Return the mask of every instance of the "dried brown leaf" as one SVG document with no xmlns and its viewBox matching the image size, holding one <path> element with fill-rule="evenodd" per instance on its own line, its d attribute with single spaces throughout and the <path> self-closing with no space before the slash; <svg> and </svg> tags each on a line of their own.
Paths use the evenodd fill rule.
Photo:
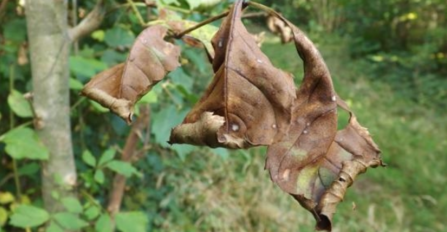
<svg viewBox="0 0 447 232">
<path fill-rule="evenodd" d="M 167 30 L 164 26 L 157 25 L 148 28 L 141 32 L 134 43 L 126 62 L 115 66 L 96 75 L 86 85 L 82 91 L 82 93 L 93 100 L 110 109 L 129 123 L 130 123 L 134 104 L 143 96 L 170 71 L 172 71 L 180 65 L 178 61 L 180 53 L 179 47 L 163 40 Z"/>
<path fill-rule="evenodd" d="M 238 1 L 233 7 L 230 13 L 226 18 L 212 40 L 215 53 L 213 61 L 214 78 L 201 99 L 186 117 L 182 124 L 172 130 L 170 143 L 183 143 L 195 141 L 194 144 L 235 148 L 244 148 L 259 145 L 267 145 L 272 143 L 283 136 L 287 131 L 290 121 L 292 105 L 295 98 L 295 88 L 291 75 L 275 68 L 258 47 L 252 35 L 248 33 L 241 21 L 242 7 L 242 1 Z M 185 127 L 198 121 L 209 112 L 222 117 L 225 123 L 218 129 L 215 141 L 199 141 L 195 139 L 185 140 L 181 134 L 185 132 Z M 210 128 L 209 135 L 214 128 Z M 193 135 L 195 133 L 187 133 Z"/>
<path fill-rule="evenodd" d="M 323 60 L 315 46 L 301 31 L 286 20 L 282 19 L 292 31 L 297 49 L 304 63 L 305 76 L 302 85 L 298 91 L 289 133 L 278 142 L 268 147 L 266 165 L 272 179 L 281 189 L 290 194 L 305 208 L 313 214 L 317 221 L 316 230 L 332 230 L 332 218 L 337 204 L 342 200 L 347 188 L 352 184 L 356 176 L 371 166 L 381 165 L 380 152 L 365 128 L 361 127 L 352 113 L 347 106 L 336 94 L 333 88 L 330 74 Z M 338 104 L 343 108 L 351 113 L 350 124 L 343 130 L 336 132 L 337 120 L 336 108 Z"/>
</svg>

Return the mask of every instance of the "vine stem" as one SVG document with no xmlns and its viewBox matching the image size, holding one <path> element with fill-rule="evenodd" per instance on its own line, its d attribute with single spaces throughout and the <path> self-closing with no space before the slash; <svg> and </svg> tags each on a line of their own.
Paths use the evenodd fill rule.
<svg viewBox="0 0 447 232">
<path fill-rule="evenodd" d="M 21 186 L 19 177 L 17 160 L 14 158 L 12 158 L 12 165 L 16 190 L 16 193 L 19 200 L 19 202 L 21 202 L 22 196 Z M 15 87 L 14 88 L 15 71 L 15 67 L 13 63 L 10 67 L 9 83 L 10 93 L 12 93 Z M 14 114 L 11 108 L 10 111 L 10 130 L 14 129 L 15 124 L 14 115 Z"/>
</svg>

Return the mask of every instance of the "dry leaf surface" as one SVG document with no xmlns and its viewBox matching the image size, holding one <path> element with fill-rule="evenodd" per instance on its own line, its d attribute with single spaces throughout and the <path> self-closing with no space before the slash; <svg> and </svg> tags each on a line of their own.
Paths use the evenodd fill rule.
<svg viewBox="0 0 447 232">
<path fill-rule="evenodd" d="M 292 105 L 295 98 L 295 89 L 292 76 L 274 67 L 269 60 L 258 47 L 252 35 L 248 33 L 241 21 L 242 7 L 242 1 L 238 1 L 233 7 L 231 11 L 212 40 L 215 53 L 212 65 L 215 72 L 214 78 L 203 96 L 186 117 L 182 124 L 172 130 L 170 143 L 184 143 L 192 141 L 197 145 L 207 145 L 212 147 L 245 148 L 252 146 L 271 144 L 286 133 L 290 122 Z M 206 134 L 216 134 L 215 139 L 200 140 L 196 139 L 184 140 L 185 136 L 191 138 L 197 135 L 190 125 L 202 127 L 200 119 L 210 112 L 217 117 L 219 121 L 223 119 L 224 123 L 220 128 L 211 127 Z M 184 130 L 186 125 L 192 130 Z"/>
<path fill-rule="evenodd" d="M 83 94 L 110 109 L 129 123 L 131 122 L 132 113 L 134 104 L 143 96 L 170 71 L 172 71 L 180 65 L 178 61 L 180 53 L 179 47 L 163 40 L 167 30 L 164 26 L 157 25 L 145 29 L 136 39 L 126 62 L 115 66 L 96 75 L 86 85 L 82 91 Z"/>
</svg>

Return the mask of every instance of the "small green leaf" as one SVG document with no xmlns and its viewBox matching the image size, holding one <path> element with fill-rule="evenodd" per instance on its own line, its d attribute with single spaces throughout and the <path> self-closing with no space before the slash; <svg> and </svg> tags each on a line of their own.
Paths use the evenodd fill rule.
<svg viewBox="0 0 447 232">
<path fill-rule="evenodd" d="M 96 232 L 112 232 L 112 223 L 109 215 L 107 214 L 102 214 L 95 224 L 95 228 Z"/>
<path fill-rule="evenodd" d="M 156 103 L 157 101 L 157 94 L 154 92 L 152 91 L 148 93 L 141 98 L 138 103 Z"/>
<path fill-rule="evenodd" d="M 53 221 L 54 222 L 51 222 L 50 226 L 47 228 L 45 232 L 64 232 L 63 228 L 62 228 L 58 225 L 57 224 L 57 223 Z"/>
<path fill-rule="evenodd" d="M 104 173 L 103 171 L 99 169 L 98 171 L 97 169 L 94 175 L 94 177 L 95 181 L 99 183 L 99 184 L 103 184 L 105 179 Z"/>
<path fill-rule="evenodd" d="M 4 226 L 8 218 L 8 212 L 5 208 L 1 207 L 0 208 L 0 228 Z"/>
<path fill-rule="evenodd" d="M 66 229 L 71 230 L 78 230 L 88 225 L 89 224 L 85 221 L 79 218 L 76 214 L 66 212 L 62 212 L 54 215 L 53 217 L 60 225 Z"/>
<path fill-rule="evenodd" d="M 82 160 L 87 164 L 92 167 L 95 167 L 96 165 L 96 159 L 91 153 L 89 150 L 85 150 L 82 154 Z"/>
<path fill-rule="evenodd" d="M 84 214 L 88 220 L 92 220 L 96 218 L 100 214 L 100 210 L 97 206 L 93 205 L 87 209 Z"/>
<path fill-rule="evenodd" d="M 12 91 L 9 95 L 7 100 L 9 106 L 16 115 L 23 118 L 32 117 L 33 115 L 30 104 L 25 98 L 22 93 L 16 90 L 12 90 Z"/>
<path fill-rule="evenodd" d="M 48 151 L 39 140 L 35 132 L 29 128 L 23 127 L 18 128 L 8 131 L 4 136 L 0 137 L 0 141 L 4 142 L 6 145 L 5 151 L 13 158 L 18 159 L 28 158 L 29 159 L 37 159 L 44 160 L 48 159 L 49 155 Z"/>
<path fill-rule="evenodd" d="M 19 205 L 14 211 L 11 217 L 11 219 L 10 224 L 14 226 L 22 228 L 33 227 L 38 226 L 46 222 L 49 218 L 49 214 L 43 209 L 39 208 L 29 205 Z"/>
<path fill-rule="evenodd" d="M 66 197 L 61 199 L 62 203 L 67 210 L 68 212 L 77 213 L 81 213 L 83 210 L 83 208 L 81 204 L 78 199 L 77 199 L 73 197 Z"/>
<path fill-rule="evenodd" d="M 130 163 L 116 160 L 114 160 L 110 162 L 105 166 L 112 170 L 128 178 L 133 174 L 134 174 L 138 175 L 139 173 L 138 172 Z"/>
<path fill-rule="evenodd" d="M 83 89 L 83 85 L 82 82 L 79 81 L 79 80 L 72 78 L 70 78 L 69 81 L 69 88 L 73 90 L 79 90 Z"/>
<path fill-rule="evenodd" d="M 101 42 L 104 41 L 105 34 L 104 30 L 98 30 L 94 31 L 91 35 L 91 37 Z"/>
<path fill-rule="evenodd" d="M 133 43 L 135 39 L 134 35 L 131 31 L 120 26 L 115 26 L 105 32 L 105 43 L 111 47 L 117 47 L 121 46 L 130 47 Z"/>
<path fill-rule="evenodd" d="M 148 219 L 146 215 L 144 213 L 140 212 L 121 212 L 123 213 L 118 213 L 115 218 L 116 225 L 117 229 L 123 232 L 145 232 L 148 223 Z"/>
<path fill-rule="evenodd" d="M 15 201 L 15 199 L 14 195 L 10 192 L 0 192 L 0 204 L 7 204 Z"/>
<path fill-rule="evenodd" d="M 101 156 L 99 160 L 98 166 L 101 166 L 110 161 L 113 160 L 114 157 L 116 152 L 115 149 L 109 149 L 105 151 Z"/>
<path fill-rule="evenodd" d="M 102 106 L 98 103 L 94 101 L 90 100 L 89 101 L 90 103 L 93 108 L 96 112 L 105 113 L 105 112 L 109 112 L 109 109 L 106 108 Z"/>
<path fill-rule="evenodd" d="M 32 163 L 25 164 L 19 168 L 19 174 L 22 175 L 28 176 L 35 177 L 39 170 L 40 170 L 41 166 L 36 162 L 32 162 Z"/>
<path fill-rule="evenodd" d="M 71 56 L 69 60 L 69 63 L 70 71 L 77 75 L 80 75 L 86 77 L 91 77 L 95 75 L 97 73 L 107 68 L 106 64 L 96 59 L 91 58 L 87 58 L 79 56 Z"/>
</svg>

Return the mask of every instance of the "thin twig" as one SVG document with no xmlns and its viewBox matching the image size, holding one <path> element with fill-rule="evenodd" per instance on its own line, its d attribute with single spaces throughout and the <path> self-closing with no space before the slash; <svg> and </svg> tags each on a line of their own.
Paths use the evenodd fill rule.
<svg viewBox="0 0 447 232">
<path fill-rule="evenodd" d="M 141 131 L 150 126 L 150 110 L 149 105 L 145 105 L 140 107 L 140 115 L 134 123 L 128 136 L 123 150 L 121 160 L 125 162 L 131 162 L 135 160 L 133 158 L 136 152 L 137 147 L 139 140 L 139 134 L 141 134 Z M 121 205 L 122 200 L 124 193 L 126 181 L 126 177 L 120 174 L 116 174 L 114 178 L 113 183 L 112 190 L 109 199 L 109 203 L 107 209 L 112 217 L 119 212 Z"/>
<path fill-rule="evenodd" d="M 207 19 L 201 22 L 200 22 L 192 27 L 189 28 L 179 33 L 177 33 L 175 34 L 175 38 L 180 38 L 189 33 L 203 26 L 220 19 L 228 15 L 230 13 L 227 11 L 225 12 Z"/>
<path fill-rule="evenodd" d="M 146 24 L 140 13 L 137 8 L 135 4 L 132 0 L 127 0 L 128 4 L 130 4 L 130 5 L 138 20 L 141 26 L 144 26 Z"/>
<path fill-rule="evenodd" d="M 9 0 L 2 0 L 2 2 L 0 4 L 0 23 L 4 15 L 4 13 L 6 9 L 7 4 Z"/>
<path fill-rule="evenodd" d="M 94 31 L 95 29 L 99 27 L 103 19 L 105 14 L 104 5 L 104 0 L 98 0 L 97 4 L 96 5 L 93 10 L 89 12 L 89 13 L 80 23 L 69 30 L 68 34 L 71 41 L 74 42 L 87 35 Z"/>
</svg>

